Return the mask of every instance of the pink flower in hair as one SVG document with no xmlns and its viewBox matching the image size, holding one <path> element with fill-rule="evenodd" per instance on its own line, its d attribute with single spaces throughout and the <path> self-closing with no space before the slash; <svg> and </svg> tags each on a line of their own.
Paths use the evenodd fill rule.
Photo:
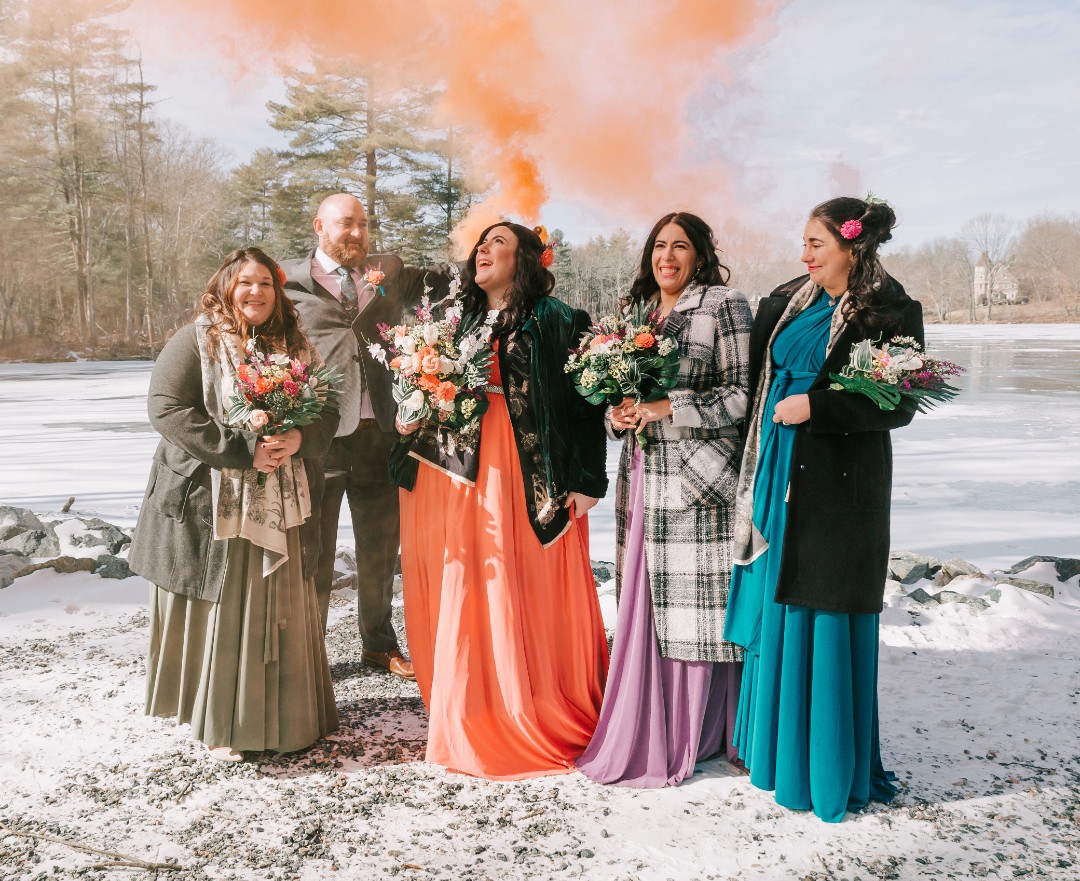
<svg viewBox="0 0 1080 881">
<path fill-rule="evenodd" d="M 840 228 L 840 234 L 846 240 L 851 240 L 855 239 L 861 234 L 863 227 L 860 221 L 856 219 L 852 219 L 844 222 Z"/>
</svg>

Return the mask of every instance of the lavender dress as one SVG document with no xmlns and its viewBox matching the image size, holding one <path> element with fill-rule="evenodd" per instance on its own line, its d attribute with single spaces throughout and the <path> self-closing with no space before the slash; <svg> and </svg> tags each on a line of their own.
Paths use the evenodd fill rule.
<svg viewBox="0 0 1080 881">
<path fill-rule="evenodd" d="M 728 761 L 738 761 L 731 742 L 741 678 L 741 664 L 667 659 L 659 655 L 644 544 L 644 487 L 641 450 L 635 448 L 632 467 L 622 588 L 609 674 L 598 726 L 588 747 L 576 764 L 577 769 L 595 782 L 641 788 L 655 788 L 678 784 L 693 773 L 696 762 L 715 756 L 726 748 Z"/>
</svg>

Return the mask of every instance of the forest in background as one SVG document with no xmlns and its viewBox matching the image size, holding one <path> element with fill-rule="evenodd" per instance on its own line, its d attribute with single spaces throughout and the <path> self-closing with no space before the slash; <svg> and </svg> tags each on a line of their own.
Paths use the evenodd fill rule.
<svg viewBox="0 0 1080 881">
<path fill-rule="evenodd" d="M 381 88 L 394 80 L 391 71 L 319 61 L 285 72 L 286 98 L 267 107 L 269 123 L 288 138 L 285 149 L 259 149 L 242 164 L 230 167 L 221 144 L 193 135 L 161 114 L 129 35 L 112 22 L 125 0 L 0 0 L 0 112 L 7 123 L 0 131 L 0 347 L 3 358 L 63 358 L 72 350 L 90 357 L 152 356 L 170 331 L 189 317 L 193 302 L 224 254 L 238 245 L 256 244 L 282 260 L 312 247 L 311 216 L 326 193 L 352 191 L 365 203 L 371 218 L 372 252 L 394 252 L 416 266 L 447 262 L 450 231 L 479 198 L 464 156 L 455 151 L 455 131 L 433 120 L 438 88 Z M 1080 216 L 1043 215 L 1020 223 L 1000 215 L 983 213 L 967 222 L 954 236 L 887 253 L 885 265 L 925 307 L 928 321 L 1080 320 Z M 610 310 L 636 273 L 641 239 L 624 230 L 574 244 L 555 231 L 559 296 L 597 315 Z M 797 244 L 730 222 L 715 225 L 724 262 L 732 269 L 732 284 L 756 299 L 799 271 Z M 1013 301 L 994 295 L 979 297 L 972 280 L 981 256 L 987 291 L 1007 276 L 1018 292 Z"/>
</svg>

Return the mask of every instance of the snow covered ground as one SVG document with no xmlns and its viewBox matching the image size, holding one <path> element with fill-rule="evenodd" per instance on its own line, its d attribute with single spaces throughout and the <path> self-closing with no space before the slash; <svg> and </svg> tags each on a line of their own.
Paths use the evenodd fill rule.
<svg viewBox="0 0 1080 881">
<path fill-rule="evenodd" d="M 889 587 L 881 624 L 881 751 L 903 785 L 896 800 L 833 826 L 782 809 L 721 761 L 710 762 L 678 789 L 646 792 L 596 786 L 576 775 L 497 784 L 446 773 L 422 763 L 425 720 L 416 687 L 358 666 L 353 596 L 342 590 L 334 602 L 329 648 L 343 725 L 337 734 L 296 757 L 260 755 L 236 767 L 211 762 L 181 727 L 141 715 L 147 584 L 137 577 L 115 582 L 87 573 L 35 572 L 0 590 L 0 825 L 0 878 L 138 878 L 142 874 L 40 835 L 179 868 L 156 876 L 189 879 L 461 878 L 762 879 L 1080 878 L 1080 574 L 1062 581 L 1049 563 L 1037 563 L 1020 576 L 1054 586 L 1053 597 L 1002 584 L 981 574 L 958 577 L 945 588 L 968 602 L 919 603 L 906 594 L 943 589 L 929 581 Z M 936 353 L 971 365 L 962 397 L 897 434 L 893 547 L 973 561 L 985 572 L 1038 552 L 1080 558 L 1080 359 L 1075 327 L 930 328 Z M 133 524 L 154 443 L 143 413 L 148 364 L 0 365 L 0 499 L 49 516 L 74 494 L 74 510 L 124 525 Z M 611 515 L 609 507 L 593 515 L 594 557 L 609 558 Z"/>
</svg>

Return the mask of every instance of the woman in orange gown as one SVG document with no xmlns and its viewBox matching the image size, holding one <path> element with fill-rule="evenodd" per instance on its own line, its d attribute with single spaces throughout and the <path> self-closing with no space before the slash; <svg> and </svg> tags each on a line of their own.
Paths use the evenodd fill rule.
<svg viewBox="0 0 1080 881">
<path fill-rule="evenodd" d="M 587 315 L 549 296 L 555 280 L 545 266 L 545 246 L 536 232 L 518 224 L 500 223 L 485 231 L 470 255 L 463 278 L 462 299 L 466 317 L 500 309 L 494 359 L 477 442 L 422 422 L 397 426 L 410 437 L 409 457 L 398 456 L 393 467 L 401 492 L 402 567 L 407 638 L 416 678 L 429 713 L 427 761 L 461 772 L 492 779 L 511 779 L 568 772 L 589 741 L 598 719 L 608 662 L 606 640 L 590 563 L 586 512 L 606 492 L 604 413 L 577 395 L 563 369 L 567 353 L 590 323 Z"/>
</svg>

